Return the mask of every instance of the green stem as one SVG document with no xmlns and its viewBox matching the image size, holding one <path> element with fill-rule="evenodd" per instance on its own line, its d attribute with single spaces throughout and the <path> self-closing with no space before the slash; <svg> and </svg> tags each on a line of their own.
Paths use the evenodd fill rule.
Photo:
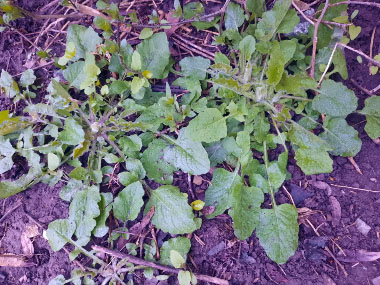
<svg viewBox="0 0 380 285">
<path fill-rule="evenodd" d="M 269 178 L 268 167 L 269 169 L 268 153 L 267 155 L 266 141 L 263 142 L 264 152 L 264 161 L 267 173 L 268 179 L 269 189 L 272 203 L 273 207 L 276 207 L 277 205 L 275 200 L 274 191 Z"/>
<path fill-rule="evenodd" d="M 279 137 L 280 137 L 282 145 L 283 145 L 284 149 L 288 152 L 288 150 L 284 140 L 283 139 L 282 135 L 279 130 L 276 122 L 274 118 L 272 113 L 269 113 L 271 118 L 273 122 L 274 128 L 275 126 L 276 132 L 277 132 Z"/>
</svg>

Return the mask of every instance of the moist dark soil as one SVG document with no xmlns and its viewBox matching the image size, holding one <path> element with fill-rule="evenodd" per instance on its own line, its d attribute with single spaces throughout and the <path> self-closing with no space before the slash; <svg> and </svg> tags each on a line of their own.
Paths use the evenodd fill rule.
<svg viewBox="0 0 380 285">
<path fill-rule="evenodd" d="M 353 115 L 348 118 L 349 123 L 358 130 L 363 143 L 362 149 L 354 159 L 363 174 L 359 174 L 346 158 L 334 158 L 334 169 L 332 173 L 309 176 L 305 176 L 296 165 L 291 156 L 288 170 L 293 176 L 276 195 L 276 200 L 280 203 L 291 203 L 290 195 L 300 211 L 300 219 L 299 248 L 293 257 L 284 265 L 277 265 L 268 258 L 254 235 L 242 243 L 234 237 L 231 219 L 226 215 L 222 215 L 212 220 L 203 220 L 202 229 L 197 231 L 192 235 L 189 267 L 195 272 L 227 279 L 232 284 L 289 284 L 293 285 L 324 284 L 379 284 L 372 280 L 380 275 L 380 261 L 368 262 L 342 262 L 340 267 L 334 259 L 350 253 L 350 250 L 380 251 L 380 168 L 377 164 L 380 160 L 380 145 L 376 145 L 364 132 L 365 118 L 359 115 Z M 37 184 L 28 190 L 0 202 L 1 216 L 21 202 L 21 206 L 9 214 L 0 224 L 0 254 L 10 253 L 23 254 L 21 235 L 29 225 L 37 225 L 39 233 L 33 240 L 35 254 L 31 260 L 33 266 L 20 268 L 0 267 L 0 284 L 46 284 L 59 273 L 68 278 L 75 264 L 69 261 L 68 255 L 65 251 L 53 252 L 47 242 L 42 236 L 42 232 L 52 220 L 68 217 L 68 204 L 60 199 L 58 194 L 63 184 L 58 184 L 52 188 L 43 184 Z M 14 31 L 0 32 L 0 69 L 4 69 L 16 76 L 28 68 L 36 68 L 36 75 L 42 81 L 53 77 L 57 68 L 52 65 L 37 68 L 50 60 L 42 61 L 35 56 L 36 48 Z M 357 63 L 357 54 L 347 51 L 346 56 L 350 78 L 345 83 L 358 95 L 360 106 L 368 95 L 363 89 L 371 90 L 380 84 L 380 74 L 373 76 L 369 75 L 369 65 Z M 379 9 L 358 5 L 352 5 L 350 10 L 360 9 L 359 15 L 355 19 L 355 25 L 362 26 L 362 33 L 349 45 L 369 55 L 372 32 L 374 28 L 379 26 Z M 51 42 L 50 47 L 52 56 L 61 56 L 64 51 L 65 34 L 62 28 L 66 20 L 56 23 L 50 31 L 43 34 L 35 45 L 44 48 Z M 11 24 L 32 41 L 53 21 L 36 21 L 29 19 L 20 19 Z M 191 184 L 191 190 L 187 175 L 179 174 L 175 176 L 175 185 L 196 198 L 203 198 L 212 174 L 204 175 L 202 185 Z M 65 12 L 65 8 L 60 8 L 56 5 L 46 6 L 50 1 L 41 0 L 29 1 L 17 1 L 20 6 L 31 11 L 48 14 Z M 17 112 L 23 105 L 16 105 L 6 98 L 0 98 L 0 110 L 10 109 Z M 0 179 L 15 178 L 24 171 L 20 161 L 11 171 L 11 177 L 0 176 Z M 380 54 L 380 30 L 374 36 L 372 55 Z M 147 281 L 138 273 L 135 277 L 135 284 L 168 284 L 168 282 Z M 358 230 L 358 218 L 371 228 L 366 235 Z M 149 2 L 146 7 L 139 3 L 141 15 L 146 15 L 153 4 Z M 156 1 L 162 10 L 167 11 L 168 7 L 165 3 L 172 5 L 172 1 Z M 178 57 L 186 55 L 176 45 L 171 51 Z M 81 24 L 90 24 L 89 19 L 80 19 Z M 174 278 L 169 280 L 169 284 L 175 284 Z M 330 255 L 324 248 L 329 249 Z"/>
</svg>

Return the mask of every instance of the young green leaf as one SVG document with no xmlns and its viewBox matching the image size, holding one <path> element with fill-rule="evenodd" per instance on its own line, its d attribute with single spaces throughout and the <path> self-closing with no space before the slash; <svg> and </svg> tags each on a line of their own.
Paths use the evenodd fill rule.
<svg viewBox="0 0 380 285">
<path fill-rule="evenodd" d="M 149 70 L 152 74 L 152 78 L 160 79 L 164 78 L 166 73 L 166 69 L 169 64 L 170 53 L 169 48 L 169 44 L 165 33 L 161 32 L 162 33 L 157 33 L 148 39 L 145 40 L 136 47 L 136 49 L 139 53 L 141 57 L 141 71 Z"/>
<path fill-rule="evenodd" d="M 335 148 L 330 152 L 335 156 L 353 157 L 361 150 L 362 143 L 358 136 L 358 132 L 352 127 L 348 125 L 345 119 L 341 118 L 334 118 L 327 120 L 326 126 L 327 130 L 323 132 L 320 136 L 329 143 L 329 144 Z"/>
<path fill-rule="evenodd" d="M 200 142 L 194 142 L 187 132 L 186 128 L 181 129 L 177 141 L 171 138 L 166 136 L 164 137 L 171 145 L 164 150 L 164 160 L 169 163 L 173 164 L 177 168 L 179 168 L 183 171 L 193 175 L 199 175 L 204 174 L 208 172 L 210 168 L 210 162 L 206 151 Z"/>
<path fill-rule="evenodd" d="M 128 186 L 123 189 L 115 199 L 113 204 L 113 208 L 114 216 L 118 219 L 122 220 L 124 222 L 130 220 L 132 221 L 136 219 L 139 213 L 141 208 L 144 204 L 142 198 L 144 194 L 144 190 L 140 182 L 138 181 L 128 185 Z"/>
<path fill-rule="evenodd" d="M 258 17 L 261 17 L 263 13 L 264 13 L 266 9 L 265 0 L 247 0 L 246 2 L 247 10 L 253 14 Z"/>
<path fill-rule="evenodd" d="M 349 114 L 356 110 L 357 106 L 357 98 L 353 91 L 349 89 L 340 82 L 335 82 L 331 80 L 325 80 L 318 91 L 320 94 L 313 99 L 312 106 L 314 110 L 332 117 L 345 117 Z"/>
<path fill-rule="evenodd" d="M 254 187 L 246 187 L 241 184 L 233 189 L 232 196 L 231 208 L 229 214 L 233 220 L 234 233 L 239 240 L 244 240 L 251 236 L 254 229 L 258 226 L 259 222 L 260 212 L 260 207 L 264 200 L 264 196 L 262 191 L 258 188 Z"/>
<path fill-rule="evenodd" d="M 58 167 L 60 163 L 60 158 L 56 155 L 53 153 L 48 153 L 48 167 L 50 171 L 53 171 L 58 168 Z"/>
<path fill-rule="evenodd" d="M 328 153 L 328 152 L 324 151 L 320 149 L 305 148 L 300 148 L 295 151 L 295 157 L 297 164 L 302 170 L 306 175 L 318 174 L 323 173 L 328 173 L 332 172 L 333 168 L 333 162 Z"/>
<path fill-rule="evenodd" d="M 246 60 L 250 60 L 252 55 L 256 49 L 255 46 L 256 46 L 256 42 L 255 38 L 250 35 L 248 35 L 243 38 L 243 39 L 239 44 L 240 56 L 244 58 Z"/>
<path fill-rule="evenodd" d="M 134 51 L 132 55 L 132 57 L 131 68 L 136 71 L 140 71 L 141 69 L 141 57 L 138 51 Z"/>
<path fill-rule="evenodd" d="M 118 178 L 120 183 L 125 186 L 127 186 L 139 180 L 139 177 L 133 172 L 122 172 L 118 174 Z"/>
<path fill-rule="evenodd" d="M 178 251 L 174 250 L 170 250 L 170 260 L 172 265 L 176 268 L 181 268 L 185 266 L 185 260 Z"/>
<path fill-rule="evenodd" d="M 368 97 L 365 101 L 365 107 L 359 112 L 362 114 L 366 116 L 367 121 L 365 126 L 365 130 L 369 136 L 370 138 L 375 139 L 379 137 L 380 137 L 380 97 L 376 96 Z"/>
<path fill-rule="evenodd" d="M 17 84 L 13 79 L 12 77 L 7 71 L 3 70 L 2 70 L 0 78 L 0 86 L 4 92 L 7 97 L 12 98 L 19 94 L 20 92 L 19 88 Z"/>
<path fill-rule="evenodd" d="M 199 80 L 202 80 L 206 78 L 206 72 L 210 65 L 210 60 L 199 56 L 194 56 L 196 57 L 186 57 L 182 59 L 179 63 L 180 66 L 183 74 L 183 76 L 188 77 Z"/>
<path fill-rule="evenodd" d="M 153 34 L 153 30 L 150 28 L 145 28 L 141 30 L 139 37 L 139 39 L 143 40 L 146 39 L 150 38 Z"/>
<path fill-rule="evenodd" d="M 71 42 L 75 44 L 75 55 L 72 59 L 75 61 L 82 58 L 85 58 L 86 54 L 90 53 L 95 51 L 97 46 L 101 44 L 102 41 L 98 34 L 94 31 L 92 27 L 87 28 L 83 26 L 75 24 L 74 25 L 70 25 L 67 31 L 67 38 L 66 42 L 69 43 Z"/>
<path fill-rule="evenodd" d="M 72 237 L 75 231 L 75 222 L 67 219 L 59 219 L 61 220 L 56 220 L 50 223 L 46 232 L 46 235 L 49 243 L 53 251 L 58 251 L 63 248 L 66 243 L 71 240 Z"/>
<path fill-rule="evenodd" d="M 95 219 L 96 221 L 96 225 L 92 232 L 95 237 L 101 237 L 105 236 L 108 233 L 109 229 L 109 227 L 105 225 L 112 207 L 112 203 L 113 197 L 112 193 L 100 193 L 101 195 L 101 199 L 99 203 L 100 215 Z"/>
<path fill-rule="evenodd" d="M 270 259 L 279 264 L 285 263 L 295 252 L 298 246 L 298 234 L 299 230 L 297 209 L 293 206 L 289 204 L 281 204 L 283 205 L 276 206 L 272 209 L 261 209 L 260 222 L 258 227 L 256 233 L 262 246 Z"/>
<path fill-rule="evenodd" d="M 76 193 L 70 205 L 69 212 L 69 217 L 68 219 L 76 224 L 75 234 L 78 240 L 79 244 L 83 245 L 87 244 L 90 239 L 92 230 L 95 228 L 96 224 L 95 218 L 99 216 L 100 212 L 98 203 L 100 202 L 101 198 L 98 186 L 92 186 Z"/>
<path fill-rule="evenodd" d="M 202 112 L 194 119 L 190 121 L 189 125 L 186 130 L 189 137 L 191 137 L 193 141 L 198 142 L 203 142 L 210 143 L 221 139 L 227 136 L 227 131 L 226 120 L 217 108 L 208 108 Z"/>
<path fill-rule="evenodd" d="M 238 30 L 238 29 L 244 22 L 244 11 L 239 4 L 233 3 L 235 2 L 230 2 L 226 10 L 225 15 L 225 26 L 226 30 L 230 29 L 234 30 Z"/>
<path fill-rule="evenodd" d="M 295 27 L 299 24 L 300 20 L 299 16 L 297 15 L 297 11 L 294 9 L 289 9 L 280 24 L 277 30 L 277 33 L 291 33 L 293 32 Z"/>
<path fill-rule="evenodd" d="M 145 212 L 153 206 L 155 207 L 155 212 L 151 222 L 158 228 L 164 231 L 173 234 L 179 234 L 190 233 L 196 230 L 197 226 L 194 219 L 194 215 L 192 209 L 187 202 L 187 198 L 181 193 L 177 187 L 171 186 L 160 186 L 158 189 L 151 191 L 151 196 L 149 201 L 145 208 Z"/>
<path fill-rule="evenodd" d="M 209 219 L 221 214 L 231 206 L 231 197 L 235 187 L 240 187 L 241 178 L 236 169 L 233 173 L 221 168 L 217 168 L 213 173 L 213 177 L 211 182 L 211 186 L 206 190 L 205 199 L 205 206 L 214 206 L 215 208 L 214 212 L 206 216 Z"/>
<path fill-rule="evenodd" d="M 20 78 L 20 85 L 24 87 L 27 87 L 31 85 L 35 82 L 36 78 L 35 74 L 34 76 L 34 71 L 31 69 L 26 69 L 22 74 Z"/>
<path fill-rule="evenodd" d="M 281 50 L 280 45 L 277 41 L 274 41 L 272 45 L 272 50 L 270 59 L 268 65 L 267 75 L 268 79 L 268 83 L 273 85 L 277 85 L 280 81 L 282 77 L 284 72 L 284 68 L 286 61 L 284 56 Z"/>
<path fill-rule="evenodd" d="M 165 241 L 162 245 L 160 249 L 160 263 L 164 264 L 165 265 L 172 265 L 171 258 L 170 260 L 171 254 L 169 253 L 173 250 L 177 251 L 185 262 L 186 262 L 188 252 L 189 252 L 191 245 L 190 241 L 188 238 L 182 237 L 178 237 L 176 238 L 172 238 L 167 241 Z"/>
<path fill-rule="evenodd" d="M 142 155 L 141 161 L 147 173 L 147 177 L 154 180 L 159 183 L 164 184 L 172 184 L 173 180 L 173 172 L 178 169 L 172 164 L 161 158 L 164 156 L 164 150 L 169 146 L 165 141 L 160 139 L 157 139 L 152 141 Z"/>
<path fill-rule="evenodd" d="M 189 271 L 184 271 L 182 270 L 178 272 L 178 277 L 177 275 L 179 285 L 190 285 L 191 283 L 192 278 L 191 277 L 191 272 Z"/>
<path fill-rule="evenodd" d="M 62 143 L 70 145 L 77 145 L 84 141 L 84 132 L 81 125 L 74 119 L 73 118 L 69 118 L 65 120 L 64 130 L 60 133 L 59 134 L 58 138 Z"/>
</svg>

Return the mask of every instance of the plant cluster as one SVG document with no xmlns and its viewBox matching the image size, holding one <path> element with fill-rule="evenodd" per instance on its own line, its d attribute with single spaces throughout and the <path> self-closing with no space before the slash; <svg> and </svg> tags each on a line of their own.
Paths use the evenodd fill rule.
<svg viewBox="0 0 380 285">
<path fill-rule="evenodd" d="M 229 3 L 224 14 L 224 27 L 214 44 L 229 46 L 229 53 L 215 53 L 214 62 L 199 56 L 181 58 L 176 71 L 170 52 L 167 34 L 159 29 L 145 28 L 140 33 L 141 43 L 133 47 L 125 40 L 113 39 L 112 23 L 122 20 L 116 5 L 98 1 L 97 8 L 111 18 L 99 17 L 94 19 L 95 26 L 102 30 L 102 37 L 91 27 L 72 25 L 68 29 L 65 55 L 56 59 L 56 65 L 61 68 L 64 81 L 52 78 L 42 103 L 34 103 L 35 92 L 40 92 L 34 84 L 36 78 L 32 70 L 24 71 L 18 83 L 5 71 L 1 71 L 0 84 L 2 92 L 14 101 L 23 100 L 27 105 L 20 117 L 10 114 L 8 110 L 0 111 L 0 175 L 10 170 L 15 156 L 23 156 L 28 162 L 29 170 L 16 181 L 0 181 L 0 198 L 5 198 L 20 192 L 39 182 L 53 186 L 60 182 L 65 182 L 59 197 L 70 204 L 69 217 L 50 222 L 46 236 L 53 250 L 58 251 L 68 243 L 76 248 L 69 254 L 72 261 L 81 253 L 92 258 L 103 270 L 84 272 L 76 270 L 69 281 L 60 275 L 50 284 L 79 283 L 83 276 L 85 284 L 91 284 L 96 271 L 107 281 L 123 283 L 124 274 L 140 268 L 124 260 L 109 266 L 85 248 L 92 236 L 103 237 L 111 230 L 110 244 L 122 235 L 128 239 L 126 223 L 137 219 L 140 213 L 155 211 L 150 221 L 156 228 L 174 235 L 189 234 L 202 227 L 202 217 L 210 219 L 228 210 L 236 237 L 243 241 L 251 236 L 254 230 L 269 258 L 278 263 L 285 263 L 296 251 L 298 244 L 298 216 L 296 207 L 290 204 L 276 204 L 275 193 L 291 175 L 287 170 L 288 158 L 291 154 L 306 175 L 332 172 L 331 155 L 353 157 L 361 150 L 361 143 L 357 131 L 346 122 L 346 117 L 355 111 L 367 116 L 365 129 L 371 138 L 380 137 L 380 99 L 376 96 L 366 99 L 364 109 L 357 111 L 357 99 L 354 93 L 341 83 L 330 79 L 336 73 L 347 79 L 346 63 L 342 51 L 333 47 L 338 42 L 348 40 L 341 26 L 329 27 L 323 24 L 319 27 L 315 74 L 311 78 L 308 73 L 312 58 L 307 52 L 313 44 L 313 25 L 309 29 L 309 34 L 292 33 L 300 19 L 290 0 L 277 0 L 272 9 L 267 11 L 264 0 L 248 0 L 245 9 L 235 2 Z M 195 200 L 190 205 L 188 196 L 173 185 L 173 174 L 178 171 L 192 175 L 203 175 L 212 171 L 213 177 L 205 195 L 205 201 Z M 185 269 L 186 256 L 190 249 L 190 239 L 179 236 L 165 241 L 160 250 L 160 263 Z M 202 3 L 194 2 L 182 7 L 174 0 L 177 17 L 188 19 L 200 18 L 204 12 Z M 338 21 L 347 10 L 347 4 L 328 8 L 323 20 Z M 151 83 L 167 78 L 170 72 L 176 76 L 175 82 L 166 85 L 166 92 L 152 92 Z M 193 21 L 196 29 L 219 28 L 220 15 L 205 21 Z M 181 284 L 196 284 L 195 275 L 183 269 L 178 276 Z M 144 244 L 146 261 L 155 261 L 156 245 Z M 105 186 L 115 180 L 125 187 L 114 196 Z M 106 222 L 110 213 L 124 225 L 117 229 L 110 229 Z M 188 90 L 180 96 L 172 93 L 172 85 Z M 130 254 L 136 255 L 136 244 L 130 242 L 125 246 Z M 153 191 L 146 179 L 152 180 L 162 185 Z M 151 24 L 166 25 L 152 13 Z M 270 207 L 261 208 L 266 194 L 270 196 Z M 277 150 L 276 159 L 269 160 L 269 150 Z M 145 277 L 153 277 L 153 269 L 145 268 Z M 208 207 L 208 213 L 202 214 L 203 205 Z M 69 173 L 62 165 L 71 165 Z"/>
</svg>

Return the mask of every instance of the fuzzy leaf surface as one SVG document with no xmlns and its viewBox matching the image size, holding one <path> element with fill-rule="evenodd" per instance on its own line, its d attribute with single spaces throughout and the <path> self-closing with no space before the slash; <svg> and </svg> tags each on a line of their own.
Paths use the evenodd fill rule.
<svg viewBox="0 0 380 285">
<path fill-rule="evenodd" d="M 214 108 L 208 108 L 199 114 L 195 119 L 191 120 L 187 128 L 187 134 L 191 137 L 193 141 L 198 142 L 203 142 L 210 143 L 221 139 L 227 136 L 227 131 L 226 120 L 218 109 Z"/>
<path fill-rule="evenodd" d="M 196 230 L 197 226 L 194 219 L 194 215 L 192 209 L 188 203 L 187 198 L 181 193 L 177 187 L 166 185 L 158 188 L 158 189 L 151 191 L 151 196 L 149 201 L 145 208 L 145 211 L 149 210 L 153 205 L 155 208 L 155 212 L 151 222 L 158 228 L 164 231 L 173 234 L 181 234 L 190 233 Z"/>
<path fill-rule="evenodd" d="M 358 136 L 358 132 L 351 126 L 348 125 L 345 119 L 341 118 L 333 118 L 327 121 L 326 127 L 328 131 L 323 132 L 320 136 L 327 141 L 330 145 L 335 148 L 330 152 L 335 156 L 353 157 L 361 150 L 362 143 Z"/>
<path fill-rule="evenodd" d="M 231 172 L 221 168 L 217 168 L 213 173 L 213 177 L 211 182 L 211 186 L 206 190 L 205 199 L 205 206 L 214 206 L 215 208 L 214 212 L 206 217 L 209 219 L 221 214 L 231 206 L 231 196 L 233 192 L 235 187 L 240 187 L 241 177 L 239 176 L 237 171 Z"/>
<path fill-rule="evenodd" d="M 122 190 L 116 198 L 113 204 L 113 211 L 116 218 L 121 220 L 125 222 L 129 220 L 132 221 L 136 219 L 139 213 L 141 208 L 144 204 L 142 198 L 144 194 L 144 190 L 140 182 L 137 181 L 131 184 L 130 184 Z"/>
<path fill-rule="evenodd" d="M 167 147 L 164 152 L 164 160 L 185 172 L 194 175 L 199 175 L 204 174 L 208 172 L 210 168 L 210 162 L 206 151 L 200 142 L 194 142 L 191 137 L 187 133 L 187 129 L 182 129 L 179 134 L 177 141 L 169 137 L 166 137 L 171 146 Z"/>
<path fill-rule="evenodd" d="M 285 263 L 295 252 L 298 246 L 298 234 L 299 230 L 297 209 L 293 206 L 289 204 L 281 204 L 283 205 L 276 206 L 272 209 L 261 209 L 260 223 L 256 231 L 258 237 L 261 245 L 263 247 L 269 258 L 279 264 Z"/>
<path fill-rule="evenodd" d="M 320 94 L 316 96 L 313 100 L 312 104 L 312 108 L 316 110 L 321 113 L 325 114 L 332 117 L 345 117 L 357 109 L 357 98 L 354 92 L 339 82 L 335 82 L 331 80 L 325 80 L 318 91 Z"/>
<path fill-rule="evenodd" d="M 229 214 L 233 220 L 234 233 L 239 240 L 244 240 L 251 236 L 254 229 L 258 226 L 259 222 L 260 212 L 261 211 L 260 207 L 264 200 L 264 195 L 261 189 L 254 187 L 247 187 L 240 184 L 240 187 L 235 187 L 232 194 L 232 199 L 231 208 Z"/>
</svg>

